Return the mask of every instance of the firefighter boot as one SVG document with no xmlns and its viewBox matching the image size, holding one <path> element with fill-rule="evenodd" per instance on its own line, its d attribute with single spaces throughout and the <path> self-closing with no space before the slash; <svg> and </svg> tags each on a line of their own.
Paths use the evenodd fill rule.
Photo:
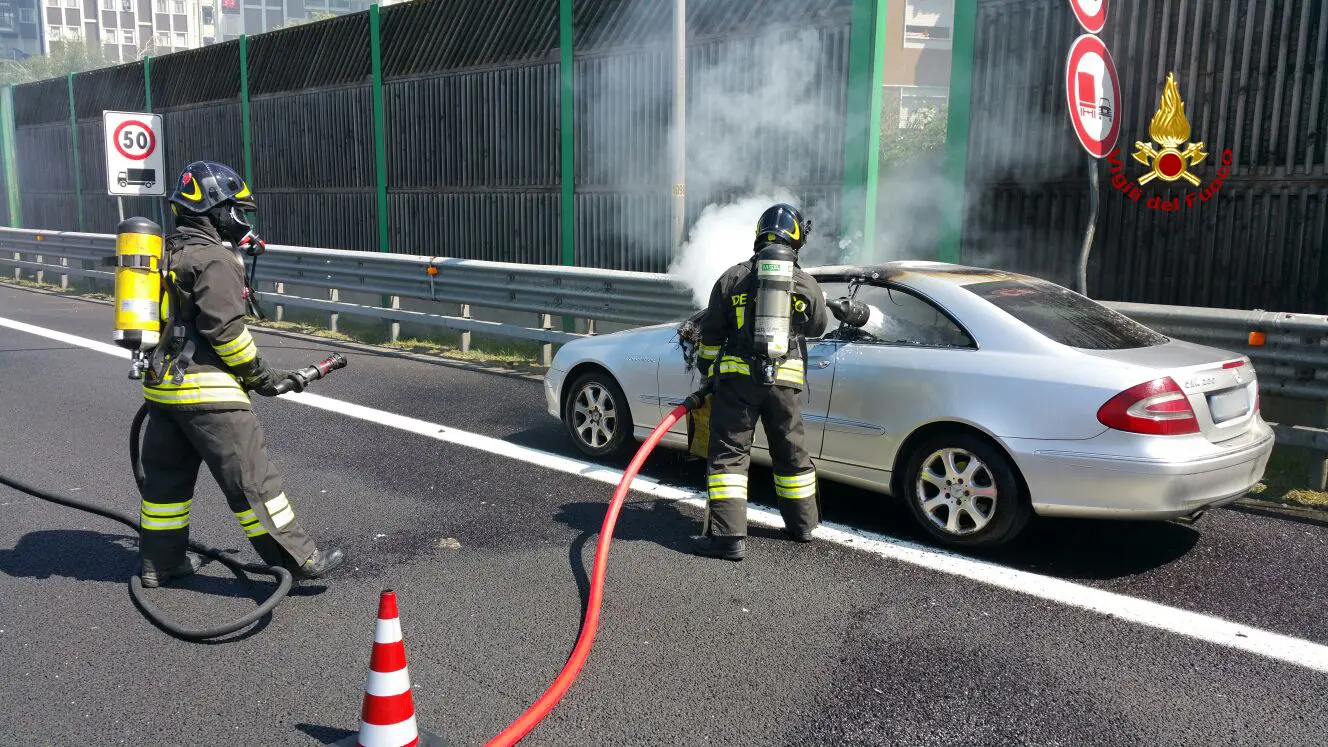
<svg viewBox="0 0 1328 747">
<path fill-rule="evenodd" d="M 787 527 L 781 530 L 789 538 L 794 541 L 802 543 L 809 543 L 813 541 L 813 537 L 812 530 L 797 530 Z"/>
<path fill-rule="evenodd" d="M 743 537 L 725 537 L 699 536 L 693 538 L 693 548 L 696 554 L 704 556 L 735 561 L 740 561 L 744 559 L 745 542 Z"/>
<path fill-rule="evenodd" d="M 162 570 L 150 569 L 144 569 L 141 575 L 142 586 L 146 588 L 156 588 L 174 579 L 192 575 L 203 565 L 203 558 L 193 553 L 186 553 L 185 559 L 179 564 L 171 568 Z"/>
<path fill-rule="evenodd" d="M 335 548 L 329 551 L 319 549 L 301 565 L 291 570 L 295 580 L 310 580 L 319 578 L 331 572 L 343 564 L 346 558 L 345 553 L 339 548 Z"/>
</svg>

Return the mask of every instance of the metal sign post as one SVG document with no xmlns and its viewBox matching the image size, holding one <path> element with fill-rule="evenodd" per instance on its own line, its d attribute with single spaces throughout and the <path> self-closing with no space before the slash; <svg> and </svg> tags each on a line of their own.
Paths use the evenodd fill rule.
<svg viewBox="0 0 1328 747">
<path fill-rule="evenodd" d="M 1074 41 L 1067 57 L 1065 71 L 1066 99 L 1070 118 L 1077 138 L 1089 155 L 1090 217 L 1079 265 L 1079 292 L 1087 297 L 1087 263 L 1094 236 L 1098 212 L 1098 161 L 1114 149 L 1119 136 L 1121 119 L 1120 106 L 1120 84 L 1112 56 L 1104 43 L 1094 34 L 1083 34 Z M 1094 3 L 1080 2 L 1075 5 L 1089 5 Z M 1100 3 L 1104 15 L 1106 4 Z"/>
<path fill-rule="evenodd" d="M 103 111 L 107 184 L 108 194 L 117 196 L 120 221 L 124 220 L 123 196 L 165 196 L 164 156 L 161 144 L 161 116 L 147 113 Z"/>
<path fill-rule="evenodd" d="M 672 194 L 673 202 L 672 206 L 673 252 L 679 252 L 684 241 L 686 200 L 685 194 L 686 134 L 686 0 L 674 0 L 674 119 L 673 124 L 675 132 Z"/>
</svg>

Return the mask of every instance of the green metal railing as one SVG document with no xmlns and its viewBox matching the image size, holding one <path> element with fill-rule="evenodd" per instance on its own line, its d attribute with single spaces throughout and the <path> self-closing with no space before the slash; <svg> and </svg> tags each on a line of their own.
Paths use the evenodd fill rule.
<svg viewBox="0 0 1328 747">
<path fill-rule="evenodd" d="M 952 37 L 952 57 L 944 163 L 946 183 L 964 185 L 966 181 L 967 160 L 970 128 L 970 108 L 974 42 L 977 11 L 976 0 L 955 0 L 954 23 Z M 939 261 L 959 263 L 962 256 L 962 232 L 964 220 L 964 201 L 956 201 L 942 206 L 943 231 L 937 255 Z"/>
</svg>

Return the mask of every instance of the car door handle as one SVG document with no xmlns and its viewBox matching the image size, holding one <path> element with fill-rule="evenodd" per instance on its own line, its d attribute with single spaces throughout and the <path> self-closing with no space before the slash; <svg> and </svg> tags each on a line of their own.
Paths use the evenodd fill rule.
<svg viewBox="0 0 1328 747">
<path fill-rule="evenodd" d="M 830 364 L 829 359 L 814 359 L 810 362 L 814 363 L 816 368 L 822 369 L 827 368 Z"/>
</svg>

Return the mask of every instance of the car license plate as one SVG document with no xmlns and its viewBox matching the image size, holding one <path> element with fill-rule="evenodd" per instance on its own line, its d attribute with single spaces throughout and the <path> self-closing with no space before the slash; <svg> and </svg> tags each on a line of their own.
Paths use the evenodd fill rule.
<svg viewBox="0 0 1328 747">
<path fill-rule="evenodd" d="M 1249 407 L 1248 394 L 1244 388 L 1237 388 L 1220 393 L 1209 395 L 1208 400 L 1209 407 L 1214 423 L 1220 423 L 1246 415 Z"/>
</svg>

